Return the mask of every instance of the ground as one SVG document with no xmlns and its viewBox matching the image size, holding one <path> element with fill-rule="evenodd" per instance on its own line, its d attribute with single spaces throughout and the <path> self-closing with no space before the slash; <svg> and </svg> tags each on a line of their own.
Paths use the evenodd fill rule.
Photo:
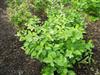
<svg viewBox="0 0 100 75">
<path fill-rule="evenodd" d="M 41 65 L 42 64 L 38 61 L 34 59 L 30 59 L 28 55 L 27 57 L 22 49 L 21 51 L 21 42 L 18 41 L 18 37 L 15 36 L 16 32 L 16 29 L 14 27 L 8 20 L 6 9 L 5 0 L 0 0 L 0 75 L 40 75 Z M 85 65 L 81 64 L 81 67 L 75 66 L 75 70 L 77 74 L 78 75 L 100 75 L 100 47 L 100 21 L 97 21 L 93 23 L 90 23 L 86 26 L 88 26 L 86 30 L 87 32 L 86 39 L 92 39 L 95 46 L 93 50 L 93 60 L 92 64 L 88 65 Z"/>
</svg>

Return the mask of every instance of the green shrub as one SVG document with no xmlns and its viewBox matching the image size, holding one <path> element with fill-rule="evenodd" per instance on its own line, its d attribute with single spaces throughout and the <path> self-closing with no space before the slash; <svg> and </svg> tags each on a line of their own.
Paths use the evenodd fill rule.
<svg viewBox="0 0 100 75">
<path fill-rule="evenodd" d="M 88 7 L 84 8 L 85 12 L 89 14 L 90 15 L 97 17 L 99 17 L 100 19 L 100 0 L 88 0 L 87 2 L 87 6 Z"/>
<path fill-rule="evenodd" d="M 84 13 L 88 15 L 85 16 L 89 17 L 91 17 L 89 18 L 95 21 L 96 20 L 100 20 L 100 0 L 75 0 L 77 1 L 72 0 L 72 2 L 73 8 L 77 9 L 77 10 L 82 12 L 80 13 Z"/>
<path fill-rule="evenodd" d="M 83 57 L 89 56 L 90 59 L 92 53 L 91 48 L 93 48 L 91 41 L 85 41 L 83 37 L 83 33 L 85 33 L 85 28 L 86 22 L 85 24 L 84 18 L 77 10 L 72 7 L 68 8 L 64 6 L 65 4 L 71 2 L 67 0 L 68 1 L 64 2 L 66 0 L 57 0 L 59 1 L 53 0 L 45 0 L 45 2 L 44 2 L 41 0 L 32 0 L 28 3 L 27 0 L 25 0 L 22 2 L 21 3 L 17 2 L 19 0 L 13 0 L 15 1 L 10 1 L 8 11 L 9 9 L 10 17 L 11 21 L 13 21 L 13 23 L 19 27 L 17 34 L 18 37 L 19 35 L 20 41 L 23 41 L 23 47 L 22 47 L 26 54 L 31 56 L 31 58 L 35 58 L 39 60 L 44 64 L 44 66 L 42 70 L 42 75 L 54 75 L 54 71 L 58 71 L 56 72 L 60 75 L 74 75 L 76 74 L 72 71 L 73 67 L 74 64 L 83 59 Z M 40 17 L 36 15 L 32 15 L 31 10 L 33 10 L 34 8 L 35 13 L 39 11 L 40 11 L 44 10 L 47 15 L 47 19 L 42 24 L 41 22 L 41 18 L 38 18 Z M 15 5 L 14 7 L 12 4 L 12 3 Z M 48 6 L 46 7 L 44 9 L 44 6 Z M 31 7 L 32 9 L 29 8 Z M 42 8 L 43 6 L 43 10 Z"/>
</svg>

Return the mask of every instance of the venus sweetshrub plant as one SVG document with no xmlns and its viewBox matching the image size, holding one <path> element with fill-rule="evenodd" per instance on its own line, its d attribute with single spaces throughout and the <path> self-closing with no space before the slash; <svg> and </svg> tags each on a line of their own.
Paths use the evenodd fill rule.
<svg viewBox="0 0 100 75">
<path fill-rule="evenodd" d="M 30 6 L 34 8 L 35 10 L 33 11 L 37 12 L 37 11 L 42 9 L 42 4 L 46 6 L 42 0 L 32 0 L 28 0 L 30 1 L 28 4 L 27 0 L 23 0 L 22 2 L 14 7 L 9 3 L 9 8 L 7 9 L 11 12 L 10 17 L 11 19 L 14 23 L 18 27 L 17 36 L 19 36 L 20 41 L 23 41 L 23 45 L 22 48 L 25 52 L 26 54 L 31 56 L 31 58 L 35 58 L 39 60 L 42 64 L 43 62 L 43 67 L 42 72 L 41 70 L 42 75 L 54 75 L 55 70 L 59 75 L 75 75 L 75 74 L 72 69 L 74 64 L 83 59 L 83 57 L 87 57 L 87 55 L 90 59 L 92 53 L 91 48 L 93 48 L 92 42 L 90 41 L 85 41 L 83 35 L 85 32 L 86 34 L 85 30 L 86 24 L 84 18 L 77 10 L 72 7 L 68 8 L 63 5 L 68 2 L 70 1 L 66 0 L 66 2 L 63 0 L 45 0 L 47 3 L 47 7 L 44 8 L 44 10 L 47 15 L 47 19 L 42 23 L 41 22 L 40 17 L 36 15 L 32 15 L 30 8 Z M 14 0 L 13 3 L 16 4 L 18 0 Z M 40 2 L 42 1 L 42 3 Z"/>
<path fill-rule="evenodd" d="M 100 18 L 100 0 L 88 0 L 84 6 L 86 7 L 84 8 L 83 6 L 84 11 L 90 15 L 96 17 Z"/>
<path fill-rule="evenodd" d="M 86 18 L 88 18 L 92 21 L 100 20 L 100 0 L 75 0 L 77 1 L 71 0 L 70 4 L 72 1 L 72 7 L 73 5 L 74 9 L 76 9 L 81 12 L 81 13 L 86 15 Z"/>
</svg>

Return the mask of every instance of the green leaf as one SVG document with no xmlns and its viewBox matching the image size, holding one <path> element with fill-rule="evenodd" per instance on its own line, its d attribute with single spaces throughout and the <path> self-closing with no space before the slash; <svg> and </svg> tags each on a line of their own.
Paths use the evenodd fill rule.
<svg viewBox="0 0 100 75">
<path fill-rule="evenodd" d="M 69 72 L 68 70 L 68 75 L 76 75 L 75 72 L 70 70 Z"/>
<path fill-rule="evenodd" d="M 61 55 L 53 61 L 59 66 L 61 66 L 66 67 L 67 65 L 67 61 L 65 57 Z"/>
<path fill-rule="evenodd" d="M 54 75 L 54 68 L 50 67 L 51 66 L 47 66 L 43 68 L 42 71 L 42 75 Z"/>
</svg>

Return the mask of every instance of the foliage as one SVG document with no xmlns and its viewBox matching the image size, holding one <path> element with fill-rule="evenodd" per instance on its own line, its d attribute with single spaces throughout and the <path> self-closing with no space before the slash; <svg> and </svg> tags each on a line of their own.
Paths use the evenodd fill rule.
<svg viewBox="0 0 100 75">
<path fill-rule="evenodd" d="M 91 48 L 93 48 L 91 41 L 85 41 L 83 37 L 84 32 L 85 34 L 85 29 L 86 25 L 84 17 L 83 16 L 82 18 L 83 14 L 81 14 L 81 9 L 82 9 L 83 12 L 83 8 L 78 8 L 80 7 L 76 4 L 81 3 L 73 0 L 44 0 L 44 3 L 43 0 L 11 0 L 9 1 L 8 2 L 9 7 L 8 9 L 9 13 L 8 13 L 12 22 L 19 27 L 17 34 L 18 37 L 19 35 L 20 41 L 23 41 L 23 47 L 22 47 L 26 54 L 31 56 L 32 58 L 36 58 L 42 62 L 43 64 L 44 62 L 44 67 L 42 70 L 42 74 L 45 75 L 54 75 L 54 71 L 56 71 L 60 74 L 58 75 L 75 75 L 75 74 L 72 70 L 75 63 L 83 59 L 83 55 L 84 57 L 88 56 L 90 58 L 92 53 Z M 32 13 L 32 11 L 36 11 L 33 13 L 44 10 L 47 15 L 48 19 L 42 23 L 41 22 L 41 18 L 38 17 L 40 16 L 34 15 Z M 65 5 L 65 4 L 69 4 L 66 8 Z M 69 5 L 70 2 L 72 6 Z M 77 11 L 78 10 L 80 11 Z"/>
<path fill-rule="evenodd" d="M 96 20 L 100 20 L 100 0 L 75 0 L 77 1 L 72 0 L 73 7 L 79 11 L 81 11 L 83 15 L 84 12 L 86 15 L 87 17 L 88 15 L 87 19 L 88 17 L 94 21 Z"/>
<path fill-rule="evenodd" d="M 86 5 L 85 6 L 84 10 L 86 10 L 84 11 L 90 15 L 94 15 L 92 16 L 99 17 L 100 19 L 100 0 L 88 0 Z"/>
</svg>

